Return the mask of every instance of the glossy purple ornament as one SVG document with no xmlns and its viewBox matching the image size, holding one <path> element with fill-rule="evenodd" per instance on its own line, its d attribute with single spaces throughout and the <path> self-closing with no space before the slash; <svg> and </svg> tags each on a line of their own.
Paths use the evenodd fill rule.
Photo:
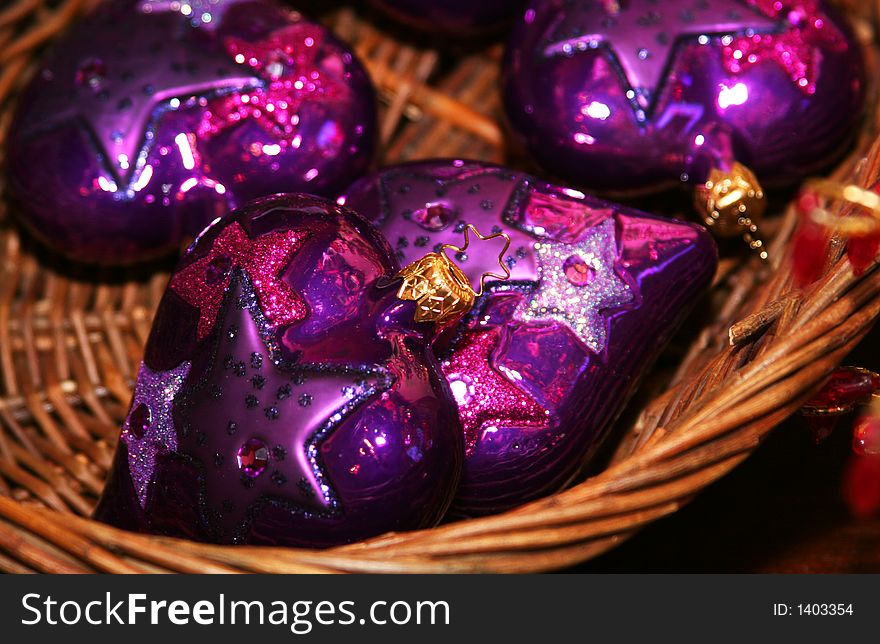
<svg viewBox="0 0 880 644">
<path fill-rule="evenodd" d="M 396 20 L 407 25 L 426 32 L 449 36 L 471 36 L 496 30 L 506 24 L 511 22 L 518 9 L 522 6 L 524 0 L 370 0 L 371 4 Z"/>
<path fill-rule="evenodd" d="M 396 289 L 383 284 L 398 268 L 390 248 L 369 224 L 345 209 L 313 196 L 278 195 L 253 201 L 205 231 L 182 259 L 159 306 L 111 473 L 95 518 L 128 529 L 217 542 L 319 547 L 358 540 L 387 531 L 428 527 L 440 520 L 452 499 L 462 466 L 462 436 L 454 402 L 430 350 L 434 326 L 414 323 L 415 304 L 397 299 Z"/>
<path fill-rule="evenodd" d="M 710 281 L 716 264 L 716 248 L 709 234 L 701 227 L 648 215 L 501 167 L 468 161 L 439 160 L 392 167 L 357 181 L 340 200 L 375 223 L 405 264 L 444 243 L 457 243 L 466 224 L 472 224 L 484 234 L 506 232 L 512 240 L 502 260 L 512 273 L 508 281 L 490 281 L 470 314 L 433 344 L 458 406 L 465 436 L 465 470 L 454 507 L 458 514 L 477 515 L 500 511 L 558 490 L 572 479 L 603 438 L 645 370 Z M 453 257 L 473 284 L 480 274 L 498 267 L 498 246 L 481 251 L 469 249 Z"/>
<path fill-rule="evenodd" d="M 823 168 L 838 157 L 855 132 L 864 99 L 864 69 L 859 47 L 845 23 L 824 1 L 815 0 L 538 0 L 527 6 L 510 38 L 503 71 L 503 99 L 510 122 L 533 158 L 550 173 L 581 186 L 608 191 L 634 191 L 654 189 L 681 181 L 705 182 L 711 168 L 728 171 L 736 160 L 749 167 L 763 184 L 791 183 Z"/>
<path fill-rule="evenodd" d="M 9 186 L 20 202 L 23 224 L 55 250 L 83 263 L 124 264 L 147 260 L 177 249 L 182 242 L 235 205 L 259 196 L 288 190 L 333 195 L 367 169 L 372 158 L 376 125 L 374 90 L 366 73 L 351 51 L 322 27 L 268 0 L 191 0 L 186 2 L 126 0 L 106 3 L 61 38 L 22 97 L 8 138 Z"/>
</svg>

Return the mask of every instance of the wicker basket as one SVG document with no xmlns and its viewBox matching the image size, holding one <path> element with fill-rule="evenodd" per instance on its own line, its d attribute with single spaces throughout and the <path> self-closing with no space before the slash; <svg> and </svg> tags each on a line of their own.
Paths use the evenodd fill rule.
<svg viewBox="0 0 880 644">
<path fill-rule="evenodd" d="M 10 222 L 8 202 L 0 200 L 0 570 L 15 572 L 240 572 L 527 572 L 561 568 L 603 553 L 651 521 L 670 514 L 747 457 L 773 427 L 795 411 L 870 328 L 880 312 L 880 270 L 855 277 L 838 241 L 828 247 L 825 276 L 802 292 L 793 287 L 787 246 L 797 219 L 792 207 L 772 218 L 771 261 L 763 264 L 734 250 L 723 261 L 700 320 L 691 320 L 686 344 L 670 349 L 618 428 L 608 467 L 565 491 L 500 515 L 410 533 L 390 534 L 365 542 L 323 551 L 219 546 L 126 533 L 88 520 L 107 473 L 152 316 L 163 290 L 168 274 L 93 274 L 46 257 Z M 321 16 L 365 59 L 383 98 L 381 125 L 385 163 L 425 157 L 459 156 L 503 162 L 503 136 L 496 119 L 499 45 L 455 56 L 397 41 L 368 17 L 343 6 Z M 0 160 L 16 92 L 34 69 L 33 61 L 43 46 L 97 0 L 13 0 L 0 9 Z M 869 187 L 880 178 L 880 144 L 872 145 L 878 119 L 872 108 L 856 152 L 836 173 L 837 178 Z M 847 3 L 872 62 L 875 3 L 851 0 Z"/>
</svg>

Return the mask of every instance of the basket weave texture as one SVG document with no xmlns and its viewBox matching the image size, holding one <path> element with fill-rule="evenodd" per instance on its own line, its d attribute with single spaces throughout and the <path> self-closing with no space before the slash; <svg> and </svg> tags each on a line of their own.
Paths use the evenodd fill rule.
<svg viewBox="0 0 880 644">
<path fill-rule="evenodd" d="M 778 209 L 767 228 L 773 233 L 769 263 L 735 253 L 723 259 L 699 320 L 690 320 L 687 344 L 664 359 L 673 367 L 653 374 L 616 431 L 617 442 L 607 469 L 560 493 L 497 516 L 452 523 L 424 531 L 385 535 L 369 541 L 324 551 L 220 546 L 127 533 L 89 520 L 109 467 L 153 313 L 166 284 L 168 272 L 105 275 L 66 265 L 46 256 L 15 227 L 8 199 L 0 199 L 0 570 L 12 572 L 528 572 L 556 569 L 589 559 L 613 547 L 651 521 L 670 514 L 749 455 L 771 429 L 796 410 L 868 331 L 880 313 L 880 272 L 874 267 L 857 277 L 842 254 L 844 243 L 833 239 L 826 252 L 824 277 L 803 291 L 792 284 L 789 242 L 797 220 L 794 208 Z M 321 17 L 362 56 L 381 94 L 382 163 L 441 156 L 505 162 L 503 131 L 498 124 L 497 80 L 500 45 L 456 55 L 398 41 L 369 17 L 344 6 L 328 11 Z M 33 72 L 41 49 L 97 0 L 14 0 L 0 9 L 0 167 L 16 93 Z M 835 178 L 870 188 L 880 179 L 880 145 L 874 139 L 879 119 L 872 105 L 855 153 L 836 171 Z M 851 0 L 843 5 L 855 21 L 873 70 L 876 3 Z M 846 205 L 831 204 L 831 208 L 846 215 Z"/>
</svg>

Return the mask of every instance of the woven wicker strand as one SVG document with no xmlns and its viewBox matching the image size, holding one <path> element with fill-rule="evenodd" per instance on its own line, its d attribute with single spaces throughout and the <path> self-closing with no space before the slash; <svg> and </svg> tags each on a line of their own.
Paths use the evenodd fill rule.
<svg viewBox="0 0 880 644">
<path fill-rule="evenodd" d="M 89 520 L 107 472 L 153 313 L 167 281 L 167 272 L 107 276 L 56 264 L 21 236 L 7 211 L 14 206 L 0 198 L 0 572 L 45 572 L 320 573 L 329 572 L 530 572 L 561 568 L 600 555 L 654 520 L 669 515 L 748 456 L 771 429 L 798 409 L 880 317 L 880 273 L 875 266 L 855 277 L 838 239 L 827 248 L 825 276 L 802 291 L 792 285 L 789 242 L 798 218 L 792 206 L 767 223 L 773 234 L 770 263 L 735 256 L 722 259 L 707 306 L 712 311 L 673 370 L 646 386 L 641 413 L 616 431 L 619 440 L 607 469 L 558 494 L 496 516 L 446 524 L 430 530 L 384 535 L 369 541 L 323 551 L 246 547 L 225 547 L 124 532 Z M 504 135 L 497 122 L 499 45 L 460 58 L 393 40 L 379 25 L 345 7 L 324 17 L 339 35 L 353 44 L 374 78 L 382 100 L 381 129 L 385 163 L 425 157 L 452 156 L 504 161 Z M 16 92 L 33 72 L 40 49 L 98 0 L 17 0 L 0 10 L 0 166 Z M 855 152 L 833 177 L 868 188 L 880 180 L 880 143 L 874 143 L 880 114 L 872 110 Z M 841 2 L 855 19 L 873 68 L 873 36 L 878 3 Z M 845 204 L 829 204 L 833 212 L 848 213 Z"/>
</svg>

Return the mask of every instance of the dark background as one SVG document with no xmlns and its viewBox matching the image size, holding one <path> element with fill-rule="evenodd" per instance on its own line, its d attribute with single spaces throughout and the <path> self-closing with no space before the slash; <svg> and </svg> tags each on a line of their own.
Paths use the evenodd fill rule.
<svg viewBox="0 0 880 644">
<path fill-rule="evenodd" d="M 850 516 L 842 495 L 842 472 L 851 455 L 852 416 L 842 417 L 834 434 L 819 446 L 814 443 L 805 420 L 797 415 L 775 429 L 754 454 L 728 475 L 708 488 L 680 511 L 647 527 L 624 544 L 601 557 L 574 568 L 571 572 L 764 572 L 821 573 L 880 572 L 880 515 L 865 521 Z M 844 363 L 880 371 L 880 330 L 874 329 Z"/>
</svg>

